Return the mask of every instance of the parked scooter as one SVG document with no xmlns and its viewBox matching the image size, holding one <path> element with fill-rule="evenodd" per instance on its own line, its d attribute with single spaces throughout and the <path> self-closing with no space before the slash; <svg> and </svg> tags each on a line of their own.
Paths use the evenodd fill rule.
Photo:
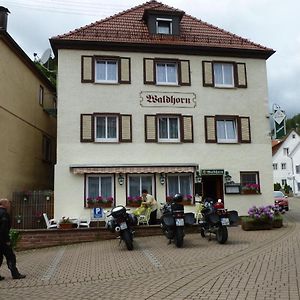
<svg viewBox="0 0 300 300">
<path fill-rule="evenodd" d="M 194 225 L 194 217 L 193 213 L 184 213 L 184 206 L 180 203 L 183 199 L 182 195 L 176 194 L 173 198 L 171 202 L 164 204 L 161 210 L 162 215 L 161 218 L 161 227 L 164 234 L 169 240 L 169 244 L 173 241 L 178 248 L 182 247 L 185 233 L 184 232 L 184 225 Z"/>
<path fill-rule="evenodd" d="M 126 208 L 123 206 L 116 206 L 111 210 L 110 214 L 107 215 L 106 228 L 112 232 L 116 232 L 119 234 L 118 238 L 120 238 L 120 242 L 123 240 L 125 243 L 128 250 L 133 250 L 133 226 L 137 224 L 137 219 L 133 214 L 127 213 Z"/>
<path fill-rule="evenodd" d="M 216 239 L 220 244 L 224 244 L 228 239 L 228 233 L 227 226 L 237 225 L 238 221 L 238 215 L 237 211 L 228 211 L 224 207 L 222 200 L 215 201 L 211 198 L 207 198 L 202 202 L 204 203 L 200 202 L 200 208 L 201 216 L 198 221 L 200 229 L 200 233 L 203 238 L 207 237 L 211 240 L 211 234 L 216 234 Z"/>
</svg>

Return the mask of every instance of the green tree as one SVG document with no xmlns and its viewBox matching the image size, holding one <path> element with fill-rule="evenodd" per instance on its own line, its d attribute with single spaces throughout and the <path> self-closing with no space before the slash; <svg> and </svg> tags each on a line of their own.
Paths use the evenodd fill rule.
<svg viewBox="0 0 300 300">
<path fill-rule="evenodd" d="M 299 135 L 300 133 L 300 113 L 296 115 L 290 119 L 287 119 L 286 124 L 286 128 L 288 133 L 291 129 L 296 129 L 296 131 L 297 131 Z"/>
</svg>

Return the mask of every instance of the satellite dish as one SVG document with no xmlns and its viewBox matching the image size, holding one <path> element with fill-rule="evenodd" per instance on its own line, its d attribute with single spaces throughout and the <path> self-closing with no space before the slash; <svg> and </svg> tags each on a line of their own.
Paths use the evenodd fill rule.
<svg viewBox="0 0 300 300">
<path fill-rule="evenodd" d="M 46 50 L 45 50 L 40 59 L 40 61 L 43 65 L 44 64 L 48 61 L 51 56 L 51 49 L 49 48 Z"/>
</svg>

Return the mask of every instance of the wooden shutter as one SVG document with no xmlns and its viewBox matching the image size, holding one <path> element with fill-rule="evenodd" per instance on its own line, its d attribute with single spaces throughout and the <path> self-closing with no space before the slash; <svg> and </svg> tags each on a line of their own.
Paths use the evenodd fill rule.
<svg viewBox="0 0 300 300">
<path fill-rule="evenodd" d="M 155 84 L 155 80 L 154 65 L 154 59 L 148 58 L 144 58 L 144 84 Z"/>
<path fill-rule="evenodd" d="M 83 142 L 93 142 L 94 140 L 94 118 L 92 114 L 81 114 L 80 129 L 80 141 Z"/>
<path fill-rule="evenodd" d="M 180 63 L 180 85 L 190 86 L 191 84 L 190 68 L 190 64 L 189 60 L 182 60 L 178 63 Z"/>
<path fill-rule="evenodd" d="M 213 65 L 211 61 L 202 61 L 202 65 L 203 81 L 203 86 L 214 86 L 213 66 Z"/>
<path fill-rule="evenodd" d="M 190 142 L 191 144 L 193 141 L 193 117 L 191 116 L 182 116 L 181 120 L 182 128 L 181 133 L 182 131 L 181 137 L 181 141 L 186 143 Z"/>
<path fill-rule="evenodd" d="M 120 115 L 119 124 L 120 131 L 119 134 L 119 138 L 120 142 L 132 142 L 132 116 L 130 115 Z"/>
<path fill-rule="evenodd" d="M 236 63 L 235 66 L 235 71 L 236 77 L 235 75 L 236 84 L 235 82 L 236 87 L 241 88 L 247 88 L 247 83 L 246 68 L 246 64 L 244 63 Z"/>
<path fill-rule="evenodd" d="M 89 83 L 94 82 L 94 60 L 93 56 L 82 56 L 81 59 L 81 82 L 84 83 Z"/>
<path fill-rule="evenodd" d="M 216 129 L 215 116 L 205 116 L 205 135 L 206 143 L 216 143 L 217 139 L 216 138 Z"/>
<path fill-rule="evenodd" d="M 242 143 L 250 143 L 251 141 L 250 123 L 250 118 L 248 117 L 239 117 L 239 141 Z"/>
<path fill-rule="evenodd" d="M 145 115 L 145 142 L 157 142 L 157 125 L 156 116 L 154 115 Z"/>
<path fill-rule="evenodd" d="M 119 65 L 119 83 L 128 84 L 132 83 L 131 82 L 131 75 L 130 58 L 120 57 L 118 67 Z"/>
</svg>

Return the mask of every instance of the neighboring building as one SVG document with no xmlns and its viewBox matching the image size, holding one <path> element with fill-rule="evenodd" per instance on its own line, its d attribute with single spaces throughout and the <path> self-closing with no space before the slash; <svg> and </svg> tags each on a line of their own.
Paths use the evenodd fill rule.
<svg viewBox="0 0 300 300">
<path fill-rule="evenodd" d="M 227 32 L 188 15 L 181 11 L 155 1 L 151 1 L 68 33 L 54 37 L 50 41 L 58 60 L 58 128 L 57 163 L 55 171 L 55 217 L 89 215 L 88 200 L 104 198 L 106 203 L 113 199 L 115 205 L 133 206 L 130 200 L 141 194 L 143 186 L 161 202 L 165 202 L 168 196 L 179 192 L 192 199 L 192 205 L 196 194 L 224 198 L 227 208 L 239 210 L 240 214 L 246 214 L 250 206 L 271 203 L 273 190 L 269 128 L 266 61 L 275 51 Z M 258 189 L 258 193 L 251 195 L 239 188 L 253 183 Z M 185 208 L 192 210 L 194 205 Z"/>
<path fill-rule="evenodd" d="M 283 189 L 286 184 L 292 188 L 294 194 L 300 195 L 300 137 L 295 130 L 291 130 L 289 134 L 282 140 L 276 140 L 272 142 L 273 162 L 273 175 L 274 183 L 280 183 Z"/>
<path fill-rule="evenodd" d="M 8 9 L 0 7 L 0 103 L 0 167 L 1 171 L 0 178 L 0 197 L 7 197 L 11 198 L 14 191 L 20 191 L 36 189 L 52 189 L 55 158 L 56 136 L 56 118 L 52 117 L 45 109 L 54 108 L 56 104 L 56 94 L 55 88 L 43 74 L 39 71 L 35 65 L 13 39 L 6 30 Z"/>
</svg>

